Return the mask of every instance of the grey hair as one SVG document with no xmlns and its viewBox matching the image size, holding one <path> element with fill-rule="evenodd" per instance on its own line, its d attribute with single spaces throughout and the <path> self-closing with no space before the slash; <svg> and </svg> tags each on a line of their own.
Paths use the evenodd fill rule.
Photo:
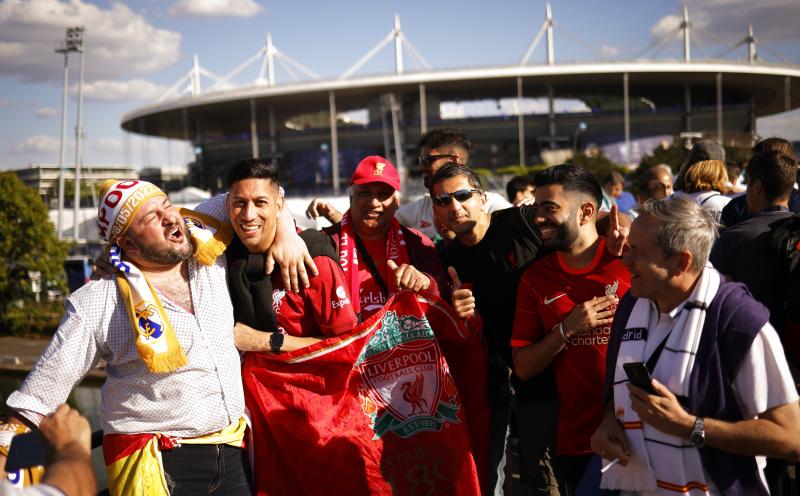
<svg viewBox="0 0 800 496">
<path fill-rule="evenodd" d="M 711 249 L 718 235 L 718 225 L 710 213 L 704 209 L 695 201 L 686 197 L 674 195 L 660 200 L 649 200 L 639 207 L 639 216 L 648 215 L 660 221 L 656 236 L 656 243 L 660 247 L 665 258 L 669 257 L 684 250 L 692 253 L 693 258 L 690 270 L 699 273 L 708 260 Z"/>
</svg>

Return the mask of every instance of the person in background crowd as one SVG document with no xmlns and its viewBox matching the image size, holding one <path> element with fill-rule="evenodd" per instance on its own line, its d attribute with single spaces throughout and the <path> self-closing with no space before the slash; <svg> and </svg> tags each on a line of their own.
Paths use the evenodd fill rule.
<svg viewBox="0 0 800 496">
<path fill-rule="evenodd" d="M 535 186 L 533 180 L 525 176 L 515 176 L 507 182 L 506 186 L 507 198 L 514 206 L 518 206 L 525 201 L 533 201 L 535 198 Z"/>
<path fill-rule="evenodd" d="M 744 285 L 727 281 L 707 262 L 716 234 L 716 223 L 710 213 L 685 196 L 675 196 L 645 203 L 632 225 L 628 250 L 622 258 L 631 275 L 631 289 L 617 307 L 608 348 L 606 385 L 607 399 L 603 420 L 592 438 L 592 447 L 609 465 L 601 480 L 601 488 L 646 493 L 687 493 L 697 491 L 707 494 L 767 494 L 763 475 L 764 455 L 797 460 L 800 456 L 800 404 L 778 336 L 768 320 L 768 311 L 750 296 Z M 630 382 L 623 365 L 637 362 L 642 381 Z"/>
<path fill-rule="evenodd" d="M 552 364 L 559 398 L 558 432 L 556 442 L 555 471 L 561 496 L 574 495 L 592 455 L 589 440 L 602 417 L 606 349 L 616 304 L 630 286 L 629 276 L 620 259 L 609 254 L 605 248 L 605 239 L 599 236 L 596 227 L 597 214 L 602 198 L 600 185 L 591 173 L 577 165 L 560 165 L 546 169 L 535 176 L 537 199 L 536 225 L 541 233 L 544 247 L 555 251 L 532 263 L 525 271 L 520 282 L 516 300 L 516 312 L 511 339 L 514 370 L 519 379 L 526 380 L 543 372 Z"/>
<path fill-rule="evenodd" d="M 637 201 L 640 206 L 650 199 L 659 200 L 664 198 L 673 194 L 672 170 L 667 164 L 659 164 L 646 170 L 639 175 L 638 184 Z M 637 209 L 632 209 L 627 214 L 633 218 L 637 217 Z"/>
<path fill-rule="evenodd" d="M 729 181 L 728 188 L 729 194 L 733 197 L 746 190 L 746 186 L 744 182 L 743 169 L 742 164 L 737 162 L 726 162 L 726 168 Z"/>
<path fill-rule="evenodd" d="M 732 198 L 726 196 L 728 189 L 728 179 L 725 161 L 725 152 L 723 147 L 714 141 L 704 140 L 694 144 L 686 163 L 681 168 L 676 178 L 674 186 L 677 194 L 684 195 L 697 202 L 700 206 L 709 211 L 717 222 L 719 222 L 722 210 Z"/>
<path fill-rule="evenodd" d="M 748 219 L 752 215 L 748 209 L 747 200 L 745 195 L 740 195 L 729 202 L 722 211 L 720 222 L 726 228 Z M 791 143 L 783 138 L 771 137 L 758 142 L 753 149 L 754 154 L 760 153 L 763 154 L 772 151 L 777 151 L 797 159 L 794 149 Z M 797 183 L 795 179 L 795 183 L 789 197 L 788 204 L 789 211 L 794 212 L 800 212 L 800 192 L 797 188 Z M 745 169 L 745 179 L 748 173 Z"/>
<path fill-rule="evenodd" d="M 421 174 L 424 186 L 428 190 L 430 179 L 436 171 L 444 165 L 451 162 L 468 165 L 471 143 L 463 133 L 456 129 L 444 128 L 429 131 L 420 138 L 417 162 L 418 170 Z M 396 213 L 396 218 L 401 225 L 418 230 L 432 240 L 441 235 L 449 240 L 451 236 L 441 226 L 437 226 L 433 215 L 432 204 L 430 196 L 427 192 L 422 198 L 399 207 Z M 312 219 L 322 215 L 333 224 L 340 222 L 343 215 L 330 204 L 318 199 L 313 199 L 305 214 Z M 490 212 L 512 206 L 499 195 L 488 191 L 487 196 L 487 207 Z"/>
<path fill-rule="evenodd" d="M 603 193 L 608 197 L 613 199 L 613 203 L 617 205 L 620 212 L 627 213 L 636 206 L 636 201 L 632 194 L 624 190 L 624 179 L 622 175 L 615 171 L 611 171 L 604 179 L 602 185 Z"/>
<path fill-rule="evenodd" d="M 784 305 L 787 297 L 784 281 L 786 268 L 770 243 L 771 223 L 794 215 L 788 211 L 788 198 L 794 186 L 797 164 L 794 158 L 778 151 L 753 154 L 747 165 L 748 176 L 747 203 L 752 217 L 723 231 L 712 250 L 710 260 L 717 270 L 734 281 L 744 283 L 755 298 L 770 310 L 770 322 L 780 337 L 790 365 L 797 371 L 798 358 L 797 337 L 789 335 L 787 317 Z M 786 461 L 769 459 L 766 472 L 772 496 L 782 494 L 782 477 L 786 476 Z"/>
</svg>

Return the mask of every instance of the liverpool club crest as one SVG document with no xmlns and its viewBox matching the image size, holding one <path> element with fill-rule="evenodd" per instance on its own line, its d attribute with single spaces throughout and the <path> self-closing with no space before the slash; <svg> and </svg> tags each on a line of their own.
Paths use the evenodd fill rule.
<svg viewBox="0 0 800 496">
<path fill-rule="evenodd" d="M 442 353 L 427 319 L 414 316 L 399 316 L 392 310 L 383 315 L 380 327 L 365 346 L 355 364 L 364 382 L 360 389 L 363 411 L 371 420 L 376 440 L 390 430 L 402 438 L 408 438 L 421 431 L 439 431 L 446 422 L 459 423 L 458 413 L 460 406 L 457 392 Z"/>
</svg>

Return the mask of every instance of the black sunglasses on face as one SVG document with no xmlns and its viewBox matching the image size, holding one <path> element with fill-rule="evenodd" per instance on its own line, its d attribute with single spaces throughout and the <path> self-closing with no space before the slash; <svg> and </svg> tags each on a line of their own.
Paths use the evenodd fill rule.
<svg viewBox="0 0 800 496">
<path fill-rule="evenodd" d="M 459 157 L 454 154 L 442 154 L 438 155 L 422 155 L 418 156 L 418 162 L 425 167 L 429 168 L 435 161 L 448 158 L 457 163 L 459 162 Z"/>
<path fill-rule="evenodd" d="M 474 193 L 480 193 L 480 191 L 475 189 L 462 189 L 451 193 L 447 193 L 440 195 L 432 196 L 433 203 L 438 206 L 448 206 L 453 198 L 460 203 L 462 203 L 470 199 Z"/>
</svg>

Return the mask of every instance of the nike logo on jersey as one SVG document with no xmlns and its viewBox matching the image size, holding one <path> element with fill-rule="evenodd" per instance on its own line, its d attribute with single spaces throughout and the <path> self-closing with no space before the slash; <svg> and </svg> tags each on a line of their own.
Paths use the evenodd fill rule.
<svg viewBox="0 0 800 496">
<path fill-rule="evenodd" d="M 549 305 L 550 304 L 554 301 L 566 295 L 566 293 L 562 293 L 550 298 L 545 298 L 543 302 L 545 305 Z"/>
</svg>

